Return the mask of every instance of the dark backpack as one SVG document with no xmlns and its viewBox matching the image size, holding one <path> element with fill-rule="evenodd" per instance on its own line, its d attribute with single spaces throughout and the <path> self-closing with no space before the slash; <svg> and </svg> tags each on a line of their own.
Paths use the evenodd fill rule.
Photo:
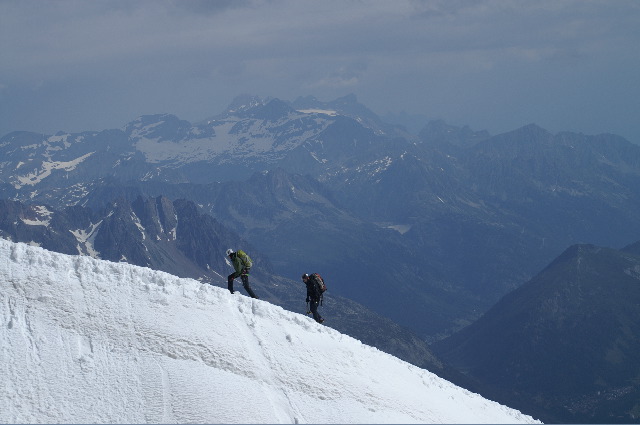
<svg viewBox="0 0 640 425">
<path fill-rule="evenodd" d="M 327 289 L 323 279 L 322 278 L 318 273 L 314 273 L 309 276 L 309 277 L 312 281 L 314 283 L 316 294 L 317 292 L 318 296 L 322 296 L 323 294 Z"/>
</svg>

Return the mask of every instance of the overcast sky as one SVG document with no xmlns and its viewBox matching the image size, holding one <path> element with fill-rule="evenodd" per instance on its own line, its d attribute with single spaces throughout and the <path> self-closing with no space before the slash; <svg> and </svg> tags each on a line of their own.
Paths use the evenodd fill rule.
<svg viewBox="0 0 640 425">
<path fill-rule="evenodd" d="M 223 111 L 237 95 L 246 93 L 292 101 L 299 96 L 313 95 L 325 102 L 352 93 L 363 104 L 380 115 L 405 112 L 499 134 L 533 122 L 553 132 L 566 130 L 592 134 L 612 132 L 640 144 L 640 1 L 539 0 L 343 1 L 292 0 L 70 1 L 0 0 L 0 136 L 17 129 L 48 133 L 120 128 L 142 114 L 171 113 L 194 123 Z"/>
</svg>

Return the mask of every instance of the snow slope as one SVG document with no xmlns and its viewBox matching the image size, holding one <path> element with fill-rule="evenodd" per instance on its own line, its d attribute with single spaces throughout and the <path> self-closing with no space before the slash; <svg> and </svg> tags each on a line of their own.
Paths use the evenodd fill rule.
<svg viewBox="0 0 640 425">
<path fill-rule="evenodd" d="M 0 240 L 0 351 L 0 423 L 144 423 L 472 423 L 533 423 L 533 418 L 466 391 L 434 375 L 315 322 L 308 317 L 222 289 L 145 268 L 97 260 L 84 256 L 66 256 L 23 244 Z"/>
</svg>

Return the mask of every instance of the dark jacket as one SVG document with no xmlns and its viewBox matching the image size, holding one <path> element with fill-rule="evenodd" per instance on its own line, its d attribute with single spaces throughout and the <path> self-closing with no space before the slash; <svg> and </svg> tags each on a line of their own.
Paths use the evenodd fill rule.
<svg viewBox="0 0 640 425">
<path fill-rule="evenodd" d="M 307 292 L 307 298 L 310 300 L 316 301 L 320 300 L 321 296 L 322 295 L 317 286 L 315 280 L 312 276 L 310 276 L 305 283 L 306 284 Z"/>
</svg>

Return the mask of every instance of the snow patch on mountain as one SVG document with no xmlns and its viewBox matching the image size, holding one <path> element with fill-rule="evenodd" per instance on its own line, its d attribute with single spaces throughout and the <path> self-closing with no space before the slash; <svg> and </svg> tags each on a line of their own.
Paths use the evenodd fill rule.
<svg viewBox="0 0 640 425">
<path fill-rule="evenodd" d="M 38 206 L 33 206 L 32 209 L 33 217 L 29 218 L 25 217 L 20 218 L 22 222 L 28 225 L 41 226 L 49 226 L 51 218 L 53 212 L 46 208 L 45 206 L 40 205 Z"/>
<path fill-rule="evenodd" d="M 96 152 L 90 152 L 70 161 L 43 161 L 40 168 L 35 170 L 31 173 L 21 176 L 15 176 L 18 182 L 13 184 L 14 188 L 19 189 L 27 185 L 33 186 L 39 183 L 46 178 L 49 177 L 54 170 L 72 171 L 82 162 L 95 153 Z"/>
<path fill-rule="evenodd" d="M 0 239 L 0 337 L 0 381 L 0 422 L 5 423 L 170 423 L 535 423 L 531 417 L 473 394 L 442 379 L 303 316 L 262 301 L 231 294 L 226 290 L 141 267 L 92 259 L 85 256 L 68 256 Z"/>
<path fill-rule="evenodd" d="M 334 110 L 314 109 L 307 109 L 303 110 L 299 110 L 297 111 L 306 114 L 322 114 L 332 116 L 337 116 L 338 112 Z"/>
<path fill-rule="evenodd" d="M 77 250 L 79 254 L 84 255 L 88 255 L 93 258 L 100 258 L 99 254 L 95 247 L 94 243 L 97 233 L 96 231 L 102 223 L 102 220 L 95 224 L 91 224 L 88 229 L 84 229 L 70 230 L 78 242 Z"/>
<path fill-rule="evenodd" d="M 385 227 L 394 230 L 401 234 L 403 234 L 407 232 L 411 229 L 412 225 L 408 224 L 392 224 Z"/>
</svg>

